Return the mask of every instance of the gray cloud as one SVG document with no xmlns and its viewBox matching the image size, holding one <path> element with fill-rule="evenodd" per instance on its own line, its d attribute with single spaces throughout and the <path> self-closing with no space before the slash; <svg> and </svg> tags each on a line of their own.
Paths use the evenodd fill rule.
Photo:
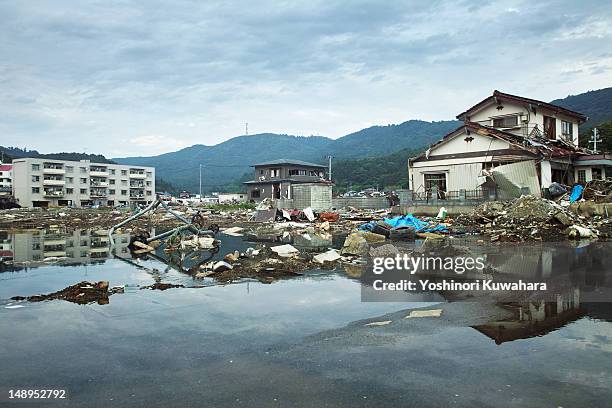
<svg viewBox="0 0 612 408">
<path fill-rule="evenodd" d="M 197 143 L 213 144 L 241 133 L 247 121 L 252 131 L 339 136 L 369 125 L 399 122 L 413 118 L 447 119 L 497 88 L 546 100 L 611 85 L 609 47 L 612 39 L 612 5 L 598 1 L 406 1 L 327 1 L 293 2 L 286 1 L 240 2 L 182 0 L 171 2 L 110 1 L 0 2 L 0 144 L 27 146 L 45 151 L 85 149 L 110 155 L 149 154 Z"/>
</svg>

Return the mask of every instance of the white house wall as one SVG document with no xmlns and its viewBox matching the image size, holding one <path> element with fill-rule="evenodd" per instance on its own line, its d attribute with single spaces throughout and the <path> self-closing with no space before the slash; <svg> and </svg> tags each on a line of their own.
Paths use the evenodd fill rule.
<svg viewBox="0 0 612 408">
<path fill-rule="evenodd" d="M 511 147 L 509 143 L 498 139 L 480 135 L 472 131 L 468 136 L 464 131 L 450 140 L 438 146 L 431 150 L 430 155 L 440 155 L 466 153 L 476 152 L 480 151 L 485 152 L 489 150 L 507 149 Z M 469 137 L 473 138 L 473 140 L 469 142 L 464 141 Z"/>
<path fill-rule="evenodd" d="M 431 173 L 437 173 L 442 172 L 446 173 L 446 177 L 447 191 L 457 191 L 462 189 L 473 190 L 479 188 L 477 177 L 481 175 L 482 167 L 481 163 L 467 163 L 462 164 L 457 164 L 420 167 L 411 169 L 411 187 L 415 192 L 424 191 L 424 174 Z"/>
<path fill-rule="evenodd" d="M 578 123 L 576 118 L 570 117 L 562 114 L 558 114 L 553 111 L 544 108 L 536 107 L 536 113 L 529 112 L 526 106 L 518 104 L 503 101 L 501 105 L 505 108 L 499 111 L 495 103 L 485 107 L 481 110 L 469 116 L 469 121 L 476 122 L 486 126 L 493 126 L 492 118 L 513 115 L 520 115 L 519 120 L 519 127 L 522 120 L 529 120 L 529 126 L 528 130 L 531 132 L 536 125 L 542 132 L 544 128 L 544 115 L 556 118 L 556 130 L 555 134 L 558 139 L 562 133 L 562 126 L 561 121 L 572 122 L 572 132 L 574 144 L 578 145 Z M 522 130 L 512 130 L 514 134 L 522 135 Z"/>
</svg>

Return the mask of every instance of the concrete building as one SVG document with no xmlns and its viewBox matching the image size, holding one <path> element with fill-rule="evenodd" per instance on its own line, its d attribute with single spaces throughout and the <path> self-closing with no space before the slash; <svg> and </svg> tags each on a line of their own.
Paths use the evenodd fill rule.
<svg viewBox="0 0 612 408">
<path fill-rule="evenodd" d="M 12 193 L 13 166 L 8 164 L 0 164 L 0 196 L 10 196 Z"/>
<path fill-rule="evenodd" d="M 246 193 L 217 193 L 218 201 L 218 202 L 222 204 L 227 203 L 243 203 L 248 201 L 248 193 L 244 192 Z"/>
<path fill-rule="evenodd" d="M 548 188 L 552 182 L 572 184 L 574 180 L 573 166 L 577 158 L 588 153 L 578 147 L 578 126 L 587 119 L 583 114 L 544 102 L 495 91 L 492 95 L 457 116 L 464 124 L 444 137 L 422 154 L 409 160 L 409 188 L 415 197 L 429 199 L 434 191 L 440 199 L 459 198 L 482 198 L 486 195 L 491 198 L 505 199 L 526 192 L 539 195 L 542 188 Z M 499 188 L 499 180 L 506 182 L 506 186 L 515 187 L 511 192 L 505 189 L 507 196 L 496 196 L 490 192 Z M 488 177 L 498 172 L 497 184 L 490 181 L 496 177 Z"/>
<path fill-rule="evenodd" d="M 112 206 L 125 205 L 133 206 L 152 202 L 155 198 L 155 169 L 151 167 L 96 163 L 92 163 L 86 160 L 78 161 L 69 161 L 38 158 L 23 158 L 13 160 L 13 187 L 14 195 L 21 207 L 38 207 L 67 206 L 80 207 L 93 205 Z"/>
<path fill-rule="evenodd" d="M 281 159 L 253 165 L 255 179 L 244 183 L 247 187 L 249 200 L 259 202 L 265 198 L 276 200 L 284 199 L 291 200 L 293 197 L 292 186 L 302 184 L 319 184 L 329 186 L 331 196 L 331 182 L 325 179 L 325 170 L 326 166 L 297 160 L 284 159 Z"/>
</svg>

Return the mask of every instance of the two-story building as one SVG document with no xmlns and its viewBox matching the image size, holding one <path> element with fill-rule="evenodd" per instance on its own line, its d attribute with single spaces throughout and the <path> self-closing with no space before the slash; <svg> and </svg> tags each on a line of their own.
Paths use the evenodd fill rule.
<svg viewBox="0 0 612 408">
<path fill-rule="evenodd" d="M 491 178 L 486 176 L 496 172 L 502 172 L 501 166 L 521 162 L 529 162 L 503 168 L 503 178 L 515 184 L 515 194 L 526 189 L 529 193 L 539 195 L 542 188 L 548 188 L 553 181 L 571 185 L 574 181 L 574 165 L 579 157 L 587 155 L 587 151 L 578 147 L 578 127 L 587 120 L 585 115 L 545 102 L 495 91 L 491 95 L 456 117 L 465 122 L 420 155 L 409 160 L 409 187 L 414 193 L 427 195 L 432 189 L 441 193 L 440 199 L 460 191 L 477 192 L 486 182 L 491 182 Z"/>
<path fill-rule="evenodd" d="M 280 159 L 253 165 L 255 179 L 244 183 L 247 189 L 248 197 L 251 201 L 259 202 L 265 198 L 269 198 L 273 200 L 282 199 L 292 199 L 292 186 L 298 184 L 312 183 L 317 184 L 330 185 L 329 181 L 325 179 L 325 166 L 318 164 L 297 160 L 287 159 Z"/>
</svg>

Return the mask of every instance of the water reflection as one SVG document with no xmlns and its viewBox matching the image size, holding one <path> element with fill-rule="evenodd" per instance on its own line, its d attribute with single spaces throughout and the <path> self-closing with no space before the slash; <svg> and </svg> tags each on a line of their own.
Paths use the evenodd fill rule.
<svg viewBox="0 0 612 408">
<path fill-rule="evenodd" d="M 8 232 L 4 231 L 0 233 L 0 244 L 2 261 L 6 263 L 11 262 L 18 264 L 25 263 L 34 263 L 55 260 L 60 260 L 68 264 L 79 264 L 103 261 L 111 256 L 108 238 L 105 231 L 77 230 L 70 232 L 61 232 L 50 230 L 41 230 L 34 232 Z M 116 254 L 129 254 L 128 246 L 130 241 L 130 234 L 115 234 Z"/>
</svg>

